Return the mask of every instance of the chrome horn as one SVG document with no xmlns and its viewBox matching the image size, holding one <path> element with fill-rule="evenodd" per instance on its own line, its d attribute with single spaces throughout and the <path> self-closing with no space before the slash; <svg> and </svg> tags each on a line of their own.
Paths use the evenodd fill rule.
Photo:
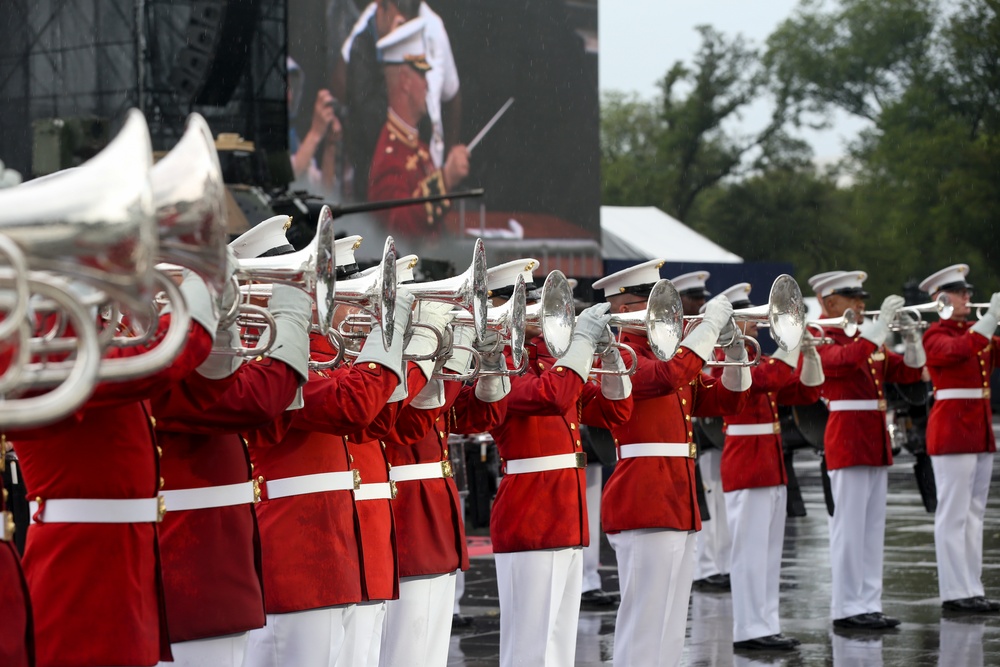
<svg viewBox="0 0 1000 667">
<path fill-rule="evenodd" d="M 555 358 L 563 356 L 569 348 L 575 328 L 575 307 L 572 288 L 562 271 L 554 270 L 545 279 L 538 302 L 527 307 L 526 312 L 526 325 L 541 327 L 546 346 Z"/>
<path fill-rule="evenodd" d="M 499 338 L 498 345 L 502 348 L 504 344 L 509 344 L 515 368 L 521 368 L 525 353 L 525 336 L 526 316 L 525 285 L 523 277 L 518 275 L 515 281 L 513 293 L 506 303 L 497 307 L 489 308 L 487 312 L 486 323 L 487 330 L 496 332 Z M 461 311 L 454 316 L 453 323 L 459 326 L 474 326 L 474 316 L 466 311 Z M 489 374 L 485 371 L 479 372 L 483 374 Z M 505 375 L 511 373 L 504 370 Z"/>
<path fill-rule="evenodd" d="M 336 302 L 360 308 L 368 312 L 374 320 L 381 325 L 384 345 L 387 350 L 392 344 L 394 332 L 395 308 L 397 283 L 396 272 L 396 251 L 393 239 L 390 235 L 386 240 L 382 257 L 377 270 L 363 277 L 341 281 L 337 288 Z"/>
<path fill-rule="evenodd" d="M 662 278 L 654 285 L 647 300 L 647 308 L 640 311 L 612 314 L 609 326 L 645 331 L 652 351 L 657 358 L 666 362 L 676 353 L 683 335 L 683 305 L 679 294 L 671 281 Z M 631 376 L 637 370 L 637 357 L 631 349 L 632 364 L 624 373 Z M 610 343 L 598 352 L 603 352 L 609 347 L 629 348 L 612 337 Z M 598 368 L 594 368 L 592 372 L 596 374 L 623 374 Z"/>
<path fill-rule="evenodd" d="M 858 317 L 853 309 L 846 309 L 841 317 L 825 318 L 807 322 L 806 327 L 815 333 L 813 345 L 822 344 L 833 341 L 825 337 L 823 329 L 828 328 L 837 328 L 842 329 L 845 335 L 852 337 L 858 332 Z"/>
<path fill-rule="evenodd" d="M 424 300 L 448 303 L 471 312 L 477 339 L 482 340 L 487 330 L 488 291 L 487 286 L 485 249 L 482 239 L 477 239 L 474 245 L 472 262 L 466 271 L 455 277 L 429 282 L 403 285 L 399 288 L 413 295 L 416 300 Z"/>
</svg>

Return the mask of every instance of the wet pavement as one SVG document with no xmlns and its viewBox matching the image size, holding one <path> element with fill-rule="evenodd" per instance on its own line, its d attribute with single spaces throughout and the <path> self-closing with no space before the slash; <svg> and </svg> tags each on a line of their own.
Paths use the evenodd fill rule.
<svg viewBox="0 0 1000 667">
<path fill-rule="evenodd" d="M 982 667 L 1000 664 L 1000 615 L 954 615 L 942 611 L 938 595 L 933 534 L 933 515 L 925 511 L 913 475 L 913 457 L 903 453 L 890 470 L 884 572 L 883 610 L 903 621 L 896 631 L 834 631 L 829 614 L 830 582 L 827 517 L 819 475 L 819 459 L 809 451 L 797 451 L 795 461 L 807 510 L 807 517 L 788 517 L 782 562 L 780 606 L 782 632 L 803 642 L 798 651 L 783 653 L 732 651 L 732 607 L 730 594 L 692 591 L 684 663 L 689 667 L 750 666 L 754 665 L 797 666 L 830 665 L 838 667 Z M 499 664 L 499 613 L 493 556 L 473 557 L 462 602 L 462 613 L 474 616 L 474 626 L 454 632 L 448 665 L 475 667 Z M 577 665 L 610 664 L 613 649 L 615 608 L 604 611 L 581 610 L 577 643 Z M 1000 465 L 995 466 L 984 529 L 983 580 L 988 597 L 1000 598 Z M 601 573 L 605 591 L 619 590 L 613 552 L 603 536 Z"/>
</svg>

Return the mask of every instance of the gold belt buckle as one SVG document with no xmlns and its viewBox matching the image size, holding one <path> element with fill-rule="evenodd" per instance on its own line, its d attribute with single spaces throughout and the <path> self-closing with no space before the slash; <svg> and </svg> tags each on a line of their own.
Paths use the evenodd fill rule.
<svg viewBox="0 0 1000 667">
<path fill-rule="evenodd" d="M 390 489 L 390 499 L 394 500 L 397 496 L 397 491 L 398 493 L 396 482 L 392 480 L 389 481 Z"/>
<path fill-rule="evenodd" d="M 439 463 L 441 463 L 442 474 L 444 478 L 450 478 L 454 476 L 450 461 L 451 460 L 443 460 Z"/>
<path fill-rule="evenodd" d="M 580 451 L 582 452 L 575 452 L 576 462 L 575 468 L 587 468 L 587 453 Z"/>
<path fill-rule="evenodd" d="M 885 399 L 878 399 L 878 410 L 882 412 L 886 412 L 887 410 L 887 403 Z"/>
<path fill-rule="evenodd" d="M 983 389 L 983 398 L 986 399 L 990 399 L 991 393 L 991 388 L 987 387 Z"/>
<path fill-rule="evenodd" d="M 261 500 L 261 495 L 260 480 L 264 477 L 260 477 L 252 480 L 253 486 L 253 503 L 259 503 Z"/>
<path fill-rule="evenodd" d="M 353 486 L 355 491 L 359 490 L 362 482 L 360 470 L 356 469 L 352 469 L 353 477 Z"/>
<path fill-rule="evenodd" d="M 773 433 L 777 435 L 782 433 L 781 432 L 781 427 L 780 422 L 777 422 L 777 421 L 773 423 Z"/>
<path fill-rule="evenodd" d="M 689 443 L 689 450 L 688 457 L 693 459 L 697 457 L 697 446 L 693 441 Z"/>
<path fill-rule="evenodd" d="M 158 506 L 157 519 L 157 523 L 161 523 L 165 516 L 167 510 L 166 507 L 165 497 L 161 495 L 157 497 Z"/>
</svg>

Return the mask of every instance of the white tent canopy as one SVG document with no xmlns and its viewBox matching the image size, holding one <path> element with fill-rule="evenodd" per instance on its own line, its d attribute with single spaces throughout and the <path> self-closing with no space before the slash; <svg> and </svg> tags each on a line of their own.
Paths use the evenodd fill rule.
<svg viewBox="0 0 1000 667">
<path fill-rule="evenodd" d="M 602 255 L 604 259 L 620 260 L 627 259 L 643 260 L 661 258 L 670 262 L 743 263 L 741 257 L 716 244 L 656 207 L 626 207 L 602 206 L 600 212 L 602 239 Z"/>
</svg>

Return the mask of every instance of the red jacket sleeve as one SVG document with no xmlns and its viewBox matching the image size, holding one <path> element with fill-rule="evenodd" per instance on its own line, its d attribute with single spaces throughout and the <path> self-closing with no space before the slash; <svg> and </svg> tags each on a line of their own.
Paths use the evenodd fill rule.
<svg viewBox="0 0 1000 667">
<path fill-rule="evenodd" d="M 321 432 L 336 435 L 355 433 L 367 427 L 382 410 L 398 383 L 398 379 L 395 374 L 379 365 L 372 363 L 337 369 L 329 377 L 312 372 L 303 390 L 304 407 L 288 413 L 291 427 L 302 430 Z"/>
<path fill-rule="evenodd" d="M 920 382 L 922 378 L 922 368 L 913 368 L 905 365 L 903 355 L 887 351 L 887 363 L 885 381 L 900 384 L 909 384 Z"/>
<path fill-rule="evenodd" d="M 584 381 L 573 371 L 561 366 L 553 366 L 538 374 L 528 372 L 521 376 L 511 376 L 511 390 L 506 399 L 508 413 L 512 415 L 539 416 L 563 416 L 571 406 L 577 402 Z"/>
<path fill-rule="evenodd" d="M 994 336 L 992 340 L 970 330 L 964 335 L 948 335 L 935 328 L 930 328 L 923 337 L 923 343 L 927 359 L 927 366 L 948 366 L 963 362 L 976 354 L 993 342 L 995 347 L 1000 338 Z M 994 348 L 994 360 L 997 353 Z"/>
<path fill-rule="evenodd" d="M 711 377 L 704 374 L 699 374 L 697 383 L 694 388 L 693 408 L 692 414 L 696 416 L 719 416 L 736 415 L 743 411 L 749 399 L 750 391 L 735 392 L 726 388 L 720 378 Z"/>
<path fill-rule="evenodd" d="M 503 422 L 507 412 L 507 405 L 506 398 L 493 402 L 483 402 L 475 396 L 475 386 L 460 386 L 460 390 L 454 404 L 453 411 L 455 418 L 453 431 L 457 433 L 473 434 L 486 432 Z"/>
<path fill-rule="evenodd" d="M 612 400 L 603 396 L 599 383 L 591 381 L 585 384 L 580 397 L 581 405 L 581 424 L 609 429 L 627 422 L 631 415 L 634 406 L 632 396 L 618 400 Z"/>
<path fill-rule="evenodd" d="M 654 357 L 642 358 L 637 371 L 632 377 L 632 396 L 638 401 L 670 394 L 699 376 L 704 364 L 703 360 L 690 350 L 682 347 L 669 361 L 660 361 Z M 627 350 L 622 350 L 622 356 L 626 366 L 631 365 L 631 357 Z"/>
<path fill-rule="evenodd" d="M 837 377 L 849 375 L 857 371 L 877 349 L 874 343 L 863 338 L 858 337 L 843 345 L 835 344 L 819 346 L 818 350 L 821 358 L 824 374 L 828 377 Z"/>
</svg>

